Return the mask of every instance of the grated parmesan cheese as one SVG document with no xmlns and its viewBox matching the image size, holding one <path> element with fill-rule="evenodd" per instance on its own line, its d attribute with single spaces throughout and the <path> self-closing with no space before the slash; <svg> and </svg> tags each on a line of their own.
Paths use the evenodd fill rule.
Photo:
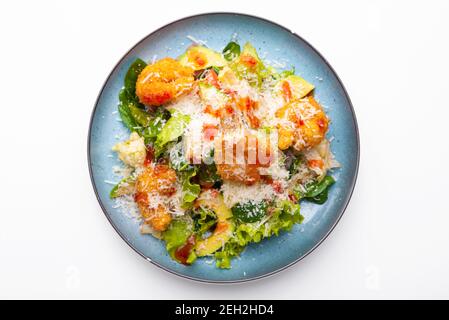
<svg viewBox="0 0 449 320">
<path fill-rule="evenodd" d="M 183 141 L 184 154 L 187 159 L 192 160 L 196 163 L 199 163 L 205 156 L 210 154 L 214 146 L 213 141 L 206 141 L 203 137 L 203 129 L 204 125 L 219 125 L 219 120 L 216 118 L 208 114 L 203 112 L 203 104 L 197 92 L 195 91 L 178 99 L 166 107 L 170 110 L 175 110 L 184 114 L 190 116 L 190 121 L 184 132 L 182 141 Z"/>
<path fill-rule="evenodd" d="M 141 221 L 141 217 L 140 212 L 134 199 L 132 195 L 125 195 L 115 199 L 115 204 L 114 208 L 118 208 L 122 214 L 123 214 L 129 218 L 139 222 Z"/>
<path fill-rule="evenodd" d="M 249 186 L 241 183 L 229 182 L 225 181 L 221 187 L 221 191 L 223 194 L 223 198 L 225 203 L 227 207 L 231 208 L 238 203 L 244 203 L 250 201 L 259 202 L 263 200 L 271 200 L 277 195 L 271 185 L 262 183 L 257 183 L 253 185 Z"/>
</svg>

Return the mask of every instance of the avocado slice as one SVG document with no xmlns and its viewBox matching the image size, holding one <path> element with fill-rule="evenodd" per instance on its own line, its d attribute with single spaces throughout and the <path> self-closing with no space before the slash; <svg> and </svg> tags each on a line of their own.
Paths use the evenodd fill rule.
<svg viewBox="0 0 449 320">
<path fill-rule="evenodd" d="M 221 69 L 218 75 L 218 80 L 219 78 L 220 83 L 226 87 L 231 87 L 235 86 L 239 84 L 239 79 L 238 79 L 236 74 L 230 67 L 226 66 L 222 69 Z"/>
<path fill-rule="evenodd" d="M 283 79 L 282 79 L 275 85 L 274 90 L 276 93 L 282 95 L 284 90 L 285 82 L 287 82 L 291 95 L 290 99 L 293 100 L 301 99 L 311 92 L 315 86 L 308 82 L 304 79 L 296 75 L 290 75 Z"/>
<path fill-rule="evenodd" d="M 234 224 L 230 218 L 232 217 L 232 212 L 224 203 L 223 198 L 219 193 L 218 195 L 212 196 L 199 197 L 198 202 L 199 205 L 209 208 L 215 212 L 217 216 L 217 224 L 213 233 L 210 237 L 201 240 L 196 243 L 195 250 L 196 253 L 199 257 L 211 254 L 221 248 L 232 236 L 234 229 Z"/>
<path fill-rule="evenodd" d="M 244 55 L 252 56 L 252 57 L 256 59 L 258 63 L 262 63 L 261 59 L 260 59 L 256 50 L 248 41 L 244 46 L 243 50 L 240 55 L 240 57 Z"/>
<path fill-rule="evenodd" d="M 178 58 L 179 62 L 183 65 L 193 68 L 195 70 L 200 70 L 205 69 L 212 66 L 219 67 L 226 66 L 227 62 L 221 54 L 215 51 L 210 49 L 203 46 L 192 46 L 183 54 Z"/>
<path fill-rule="evenodd" d="M 236 73 L 239 77 L 245 79 L 253 86 L 260 86 L 262 82 L 263 77 L 267 70 L 262 61 L 258 55 L 256 50 L 249 42 L 244 45 L 242 52 L 239 57 L 232 62 L 231 67 Z"/>
</svg>

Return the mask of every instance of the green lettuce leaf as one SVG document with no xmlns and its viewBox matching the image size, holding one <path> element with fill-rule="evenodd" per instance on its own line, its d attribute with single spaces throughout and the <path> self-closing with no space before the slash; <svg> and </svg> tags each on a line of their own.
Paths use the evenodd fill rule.
<svg viewBox="0 0 449 320">
<path fill-rule="evenodd" d="M 300 213 L 300 205 L 284 199 L 277 204 L 268 220 L 262 223 L 258 222 L 248 223 L 242 223 L 237 226 L 234 235 L 225 245 L 223 249 L 215 253 L 216 265 L 220 268 L 230 268 L 230 262 L 232 258 L 240 254 L 248 244 L 260 242 L 262 239 L 277 235 L 282 231 L 290 231 L 294 224 L 303 222 L 303 217 Z"/>
<path fill-rule="evenodd" d="M 153 118 L 151 114 L 142 109 L 138 107 L 133 103 L 129 103 L 128 106 L 130 110 L 130 114 L 139 125 L 143 127 L 147 127 L 150 125 L 152 118 Z"/>
<path fill-rule="evenodd" d="M 297 156 L 292 159 L 291 163 L 288 167 L 289 175 L 289 177 L 291 177 L 297 173 L 300 167 L 303 162 L 303 157 L 301 156 Z"/>
<path fill-rule="evenodd" d="M 233 60 L 240 55 L 241 49 L 239 44 L 233 41 L 230 41 L 223 50 L 222 52 L 224 57 L 227 61 L 231 61 Z"/>
<path fill-rule="evenodd" d="M 129 107 L 129 104 L 119 104 L 118 108 L 119 114 L 124 125 L 131 131 L 138 131 L 139 128 L 140 130 L 140 126 L 134 118 L 131 113 L 131 111 Z"/>
<path fill-rule="evenodd" d="M 207 187 L 215 187 L 219 188 L 222 182 L 222 180 L 218 173 L 217 174 L 217 169 L 215 163 L 213 163 L 208 165 L 204 164 L 201 164 L 201 165 L 198 172 L 198 177 L 200 184 L 201 185 Z"/>
<path fill-rule="evenodd" d="M 206 232 L 210 230 L 217 222 L 217 217 L 215 212 L 209 208 L 199 207 L 198 209 L 194 210 L 193 215 L 194 224 L 195 232 L 199 237 L 203 236 Z"/>
<path fill-rule="evenodd" d="M 187 240 L 193 232 L 193 229 L 191 220 L 185 219 L 174 219 L 171 223 L 166 231 L 162 235 L 163 239 L 166 243 L 166 248 L 172 258 L 176 260 L 174 255 L 177 248 L 185 244 Z"/>
<path fill-rule="evenodd" d="M 182 142 L 179 142 L 173 146 L 170 150 L 169 155 L 169 161 L 170 167 L 178 172 L 195 170 L 195 166 L 189 163 L 189 161 L 187 160 L 183 151 L 183 146 Z"/>
<path fill-rule="evenodd" d="M 134 175 L 130 175 L 130 176 L 123 178 L 120 182 L 116 184 L 110 192 L 110 198 L 112 199 L 125 195 L 131 194 L 134 192 L 135 184 L 135 179 Z"/>
<path fill-rule="evenodd" d="M 191 179 L 197 174 L 197 170 L 189 170 L 191 171 L 186 171 L 181 173 L 182 189 L 182 201 L 181 206 L 183 209 L 187 209 L 191 207 L 193 203 L 193 202 L 199 195 L 201 191 L 201 188 L 199 184 L 193 183 L 192 184 Z"/>
<path fill-rule="evenodd" d="M 325 176 L 321 181 L 315 181 L 305 185 L 305 192 L 300 189 L 301 188 L 296 188 L 294 191 L 295 196 L 299 199 L 303 199 L 318 204 L 322 204 L 326 202 L 328 198 L 328 193 L 329 189 L 335 182 L 334 178 L 330 176 Z"/>
<path fill-rule="evenodd" d="M 264 238 L 264 234 L 262 225 L 254 223 L 245 223 L 240 225 L 239 225 L 235 232 L 236 240 L 236 241 L 239 245 L 244 247 L 245 246 L 252 242 L 257 243 L 259 242 Z"/>
<path fill-rule="evenodd" d="M 169 120 L 165 124 L 157 135 L 155 143 L 155 153 L 156 157 L 160 156 L 164 151 L 164 147 L 166 144 L 179 138 L 183 133 L 190 121 L 190 116 L 178 112 L 174 112 Z"/>
<path fill-rule="evenodd" d="M 161 117 L 154 117 L 150 122 L 148 126 L 142 130 L 141 134 L 145 141 L 145 144 L 149 144 L 153 145 L 156 141 L 157 137 L 165 123 L 165 120 Z"/>
<path fill-rule="evenodd" d="M 240 78 L 246 79 L 250 85 L 256 87 L 260 87 L 264 79 L 271 75 L 271 71 L 265 66 L 263 62 L 260 58 L 255 48 L 248 42 L 244 46 L 242 51 L 239 56 L 241 58 L 233 60 L 230 64 L 230 67 L 237 75 Z M 255 63 L 253 66 L 249 66 L 241 60 L 247 57 L 253 58 Z"/>
<path fill-rule="evenodd" d="M 272 78 L 276 80 L 280 80 L 295 74 L 295 67 L 291 67 L 293 68 L 289 70 L 284 70 L 280 72 L 277 72 L 274 68 L 268 67 L 267 68 L 271 73 Z"/>
<path fill-rule="evenodd" d="M 272 235 L 278 235 L 282 231 L 290 231 L 294 224 L 302 223 L 304 217 L 300 213 L 300 205 L 287 200 L 284 200 L 279 202 L 270 219 L 266 222 L 264 233 L 264 237 L 268 237 Z"/>
<path fill-rule="evenodd" d="M 255 222 L 259 221 L 266 216 L 268 205 L 267 201 L 260 201 L 258 202 L 251 200 L 243 203 L 238 203 L 231 208 L 234 218 L 238 219 L 243 222 Z"/>
<path fill-rule="evenodd" d="M 136 84 L 138 76 L 147 65 L 142 59 L 138 58 L 131 64 L 125 76 L 124 82 L 124 86 L 119 96 L 121 102 L 126 103 L 133 102 L 137 106 L 141 105 L 138 98 L 135 93 L 136 89 Z"/>
<path fill-rule="evenodd" d="M 151 116 L 151 118 L 147 126 L 142 130 L 141 135 L 145 140 L 146 145 L 151 144 L 149 145 L 154 145 L 158 135 L 169 118 L 171 114 L 163 108 L 158 108 Z"/>
<path fill-rule="evenodd" d="M 119 102 L 118 111 L 123 123 L 129 130 L 133 131 L 137 131 L 141 125 L 138 120 L 134 117 L 133 112 L 135 113 L 135 108 L 143 108 L 143 105 L 141 105 L 138 98 L 135 93 L 135 90 L 137 78 L 140 73 L 145 67 L 147 65 L 144 61 L 140 59 L 136 59 L 131 65 L 128 70 L 124 82 L 124 86 L 119 94 Z"/>
<path fill-rule="evenodd" d="M 222 250 L 215 252 L 214 257 L 216 261 L 216 266 L 219 268 L 223 269 L 227 269 L 231 268 L 231 262 L 232 258 L 240 255 L 243 250 L 244 250 L 245 246 L 241 246 L 236 242 L 231 240 L 226 243 L 224 248 Z"/>
</svg>

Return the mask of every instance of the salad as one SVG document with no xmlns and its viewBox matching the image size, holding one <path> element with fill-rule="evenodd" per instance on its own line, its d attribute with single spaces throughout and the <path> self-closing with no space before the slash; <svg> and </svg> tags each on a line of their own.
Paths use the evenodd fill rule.
<svg viewBox="0 0 449 320">
<path fill-rule="evenodd" d="M 175 59 L 168 57 L 148 63 L 140 59 L 134 61 L 127 72 L 119 96 L 118 110 L 122 123 L 130 130 L 130 135 L 113 147 L 123 165 L 115 170 L 122 180 L 111 189 L 110 195 L 126 213 L 132 213 L 140 221 L 140 232 L 164 240 L 168 254 L 176 261 L 189 266 L 201 257 L 213 257 L 218 268 L 230 268 L 232 258 L 240 255 L 247 245 L 292 229 L 293 225 L 303 223 L 299 202 L 306 200 L 320 205 L 327 201 L 329 188 L 335 183 L 328 170 L 339 166 L 330 150 L 330 142 L 326 137 L 329 120 L 323 108 L 313 96 L 314 85 L 295 74 L 295 70 L 277 70 L 261 59 L 254 47 L 248 42 L 243 47 L 231 40 L 220 53 L 200 44 L 189 46 L 185 53 Z"/>
</svg>

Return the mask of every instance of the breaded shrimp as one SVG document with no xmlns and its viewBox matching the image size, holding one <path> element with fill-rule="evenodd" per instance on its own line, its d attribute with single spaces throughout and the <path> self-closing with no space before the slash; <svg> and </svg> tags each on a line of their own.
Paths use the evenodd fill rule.
<svg viewBox="0 0 449 320">
<path fill-rule="evenodd" d="M 244 132 L 244 134 L 239 133 L 235 135 L 228 132 L 227 135 L 219 137 L 215 141 L 215 149 L 214 158 L 217 168 L 217 172 L 223 180 L 240 182 L 251 185 L 257 182 L 261 179 L 261 174 L 258 169 L 269 167 L 272 160 L 272 156 L 269 141 L 248 132 Z M 241 155 L 238 150 L 242 150 Z"/>
<path fill-rule="evenodd" d="M 328 119 L 322 108 L 312 96 L 308 96 L 302 99 L 291 101 L 276 111 L 275 116 L 281 120 L 278 126 L 279 141 L 278 145 L 281 150 L 284 150 L 292 146 L 299 151 L 310 148 L 319 144 L 325 137 L 328 127 Z"/>
<path fill-rule="evenodd" d="M 143 173 L 138 176 L 137 181 L 136 188 L 137 192 L 156 193 L 166 196 L 172 195 L 176 190 L 175 186 L 176 180 L 176 172 L 167 165 L 159 164 L 148 166 Z"/>
<path fill-rule="evenodd" d="M 175 186 L 176 178 L 176 172 L 168 167 L 167 165 L 149 165 L 146 169 L 137 179 L 136 188 L 135 200 L 137 204 L 144 222 L 150 226 L 156 231 L 162 231 L 166 230 L 172 219 L 172 218 L 167 208 L 164 204 L 151 205 L 152 197 L 169 196 L 173 194 L 176 190 Z"/>
<path fill-rule="evenodd" d="M 166 230 L 170 224 L 172 220 L 172 216 L 167 212 L 167 208 L 163 205 L 159 205 L 155 208 L 150 208 L 146 205 L 139 203 L 138 202 L 138 206 L 145 224 L 150 225 L 153 230 L 157 231 L 162 232 Z"/>
<path fill-rule="evenodd" d="M 136 84 L 136 93 L 141 103 L 146 105 L 159 106 L 164 104 L 191 90 L 194 82 L 193 71 L 190 67 L 183 66 L 177 61 L 171 58 L 164 58 L 144 68 L 138 77 Z"/>
</svg>

